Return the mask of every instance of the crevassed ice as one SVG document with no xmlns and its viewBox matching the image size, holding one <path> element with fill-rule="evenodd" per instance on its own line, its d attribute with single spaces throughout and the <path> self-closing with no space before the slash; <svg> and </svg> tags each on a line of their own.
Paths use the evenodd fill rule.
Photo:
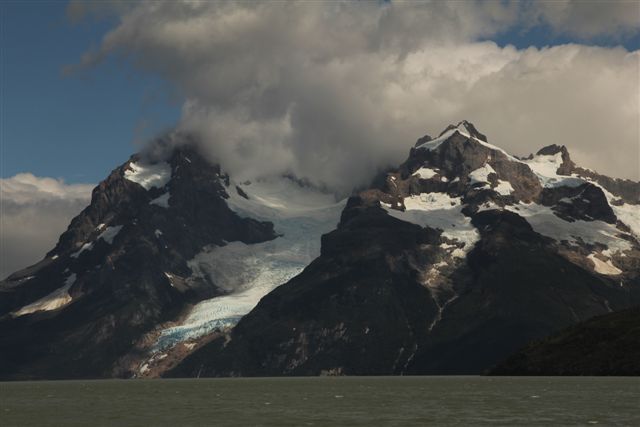
<svg viewBox="0 0 640 427">
<path fill-rule="evenodd" d="M 444 237 L 464 243 L 463 250 L 454 251 L 454 256 L 463 257 L 471 250 L 480 237 L 479 233 L 471 223 L 471 219 L 462 213 L 462 202 L 460 197 L 452 197 L 445 193 L 437 193 L 425 193 L 415 196 L 405 197 L 404 202 L 406 210 L 404 212 L 383 206 L 390 215 L 402 220 L 422 226 L 440 229 Z"/>
<path fill-rule="evenodd" d="M 13 313 L 12 313 L 14 317 L 18 317 L 24 315 L 40 311 L 51 311 L 63 307 L 72 301 L 72 297 L 69 295 L 68 291 L 75 281 L 76 279 L 76 274 L 72 273 L 65 281 L 65 285 L 42 298 L 28 305 Z"/>
<path fill-rule="evenodd" d="M 141 162 L 131 162 L 128 169 L 124 171 L 124 178 L 130 181 L 137 183 L 147 190 L 148 190 L 154 187 L 160 188 L 164 187 L 171 178 L 171 166 L 165 162 L 159 162 L 155 164 L 144 164 Z"/>
<path fill-rule="evenodd" d="M 156 350 L 169 347 L 186 340 L 197 338 L 220 328 L 233 326 L 258 303 L 261 298 L 276 287 L 286 282 L 298 274 L 314 259 L 320 254 L 320 236 L 335 228 L 346 201 L 335 202 L 334 196 L 309 188 L 303 188 L 290 180 L 282 178 L 255 182 L 248 185 L 238 185 L 249 196 L 249 200 L 237 195 L 235 182 L 226 189 L 231 197 L 227 200 L 228 206 L 240 216 L 273 222 L 276 233 L 281 236 L 271 241 L 248 245 L 241 242 L 232 242 L 223 247 L 212 246 L 197 254 L 188 264 L 196 276 L 208 277 L 229 294 L 198 303 L 186 318 L 181 325 L 163 330 L 155 346 Z"/>
</svg>

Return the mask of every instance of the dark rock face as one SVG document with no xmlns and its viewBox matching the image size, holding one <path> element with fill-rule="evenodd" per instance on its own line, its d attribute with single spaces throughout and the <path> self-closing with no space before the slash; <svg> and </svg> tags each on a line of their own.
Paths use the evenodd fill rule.
<svg viewBox="0 0 640 427">
<path fill-rule="evenodd" d="M 577 187 L 565 187 L 545 188 L 540 196 L 540 203 L 546 206 L 551 206 L 557 216 L 567 221 L 571 222 L 577 220 L 591 221 L 596 220 L 600 220 L 611 224 L 615 224 L 617 219 L 602 190 L 593 184 L 588 183 Z"/>
<path fill-rule="evenodd" d="M 468 256 L 467 283 L 456 300 L 449 304 L 438 327 L 434 329 L 429 340 L 417 353 L 407 373 L 416 374 L 476 374 L 481 373 L 530 340 L 543 337 L 563 327 L 605 312 L 608 304 L 617 308 L 627 307 L 629 303 L 628 293 L 620 290 L 616 284 L 595 276 L 558 255 L 543 237 L 534 232 L 524 219 L 515 214 L 498 211 L 484 211 L 474 216 L 473 221 L 483 236 Z"/>
<path fill-rule="evenodd" d="M 493 375 L 562 375 L 577 376 L 594 375 L 617 376 L 640 376 L 640 307 L 631 309 L 596 317 L 568 328 L 547 338 L 532 343 L 508 358 L 489 372 Z"/>
<path fill-rule="evenodd" d="M 224 241 L 261 242 L 275 237 L 272 224 L 239 217 L 224 203 L 227 196 L 224 176 L 217 165 L 211 165 L 188 146 L 182 146 L 165 158 L 172 177 L 165 185 L 148 189 L 124 177 L 125 172 L 142 159 L 135 155 L 94 189 L 91 204 L 75 218 L 54 249 L 38 264 L 16 273 L 0 284 L 0 378 L 61 378 L 126 376 L 126 369 L 115 362 L 130 350 L 134 341 L 160 323 L 174 318 L 190 304 L 220 294 L 215 284 L 206 279 L 192 278 L 187 262 L 206 245 L 223 245 Z M 62 287 L 66 280 L 72 281 L 68 292 L 72 302 L 62 309 L 16 315 L 16 310 Z M 121 227 L 112 239 L 99 237 L 109 227 Z M 165 206 L 151 202 L 168 192 L 169 196 Z"/>
</svg>

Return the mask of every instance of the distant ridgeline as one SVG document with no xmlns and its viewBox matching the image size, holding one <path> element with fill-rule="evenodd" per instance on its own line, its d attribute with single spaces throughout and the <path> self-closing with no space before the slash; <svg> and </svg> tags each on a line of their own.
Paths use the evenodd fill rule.
<svg viewBox="0 0 640 427">
<path fill-rule="evenodd" d="M 421 137 L 402 164 L 375 177 L 370 186 L 344 201 L 291 176 L 237 183 L 221 166 L 206 161 L 189 135 L 170 135 L 181 144 L 159 140 L 153 150 L 132 156 L 94 189 L 90 205 L 78 215 L 43 260 L 0 281 L 0 379 L 196 376 L 474 374 L 485 372 L 523 374 L 638 374 L 638 309 L 625 310 L 640 305 L 640 183 L 606 177 L 575 165 L 565 147 L 551 145 L 526 158 L 518 158 L 491 144 L 472 124 L 464 121 L 446 128 L 437 138 Z"/>
</svg>

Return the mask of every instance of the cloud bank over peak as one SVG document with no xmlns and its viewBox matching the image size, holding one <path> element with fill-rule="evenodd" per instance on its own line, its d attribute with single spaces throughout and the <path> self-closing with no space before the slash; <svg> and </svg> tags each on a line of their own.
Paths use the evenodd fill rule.
<svg viewBox="0 0 640 427">
<path fill-rule="evenodd" d="M 425 133 L 437 133 L 450 123 L 468 118 L 495 143 L 516 154 L 528 154 L 549 143 L 567 144 L 576 161 L 610 175 L 640 179 L 639 129 L 640 51 L 573 44 L 519 50 L 511 46 L 502 47 L 487 39 L 517 26 L 545 25 L 555 32 L 573 34 L 579 37 L 620 37 L 638 32 L 638 20 L 629 19 L 639 8 L 636 2 L 620 2 L 609 8 L 593 2 L 303 2 L 248 2 L 146 1 L 116 8 L 120 23 L 105 36 L 100 47 L 84 55 L 80 67 L 93 66 L 109 55 L 122 55 L 141 70 L 158 74 L 174 84 L 185 98 L 180 129 L 200 135 L 207 152 L 239 179 L 287 172 L 342 192 L 367 182 L 378 169 L 402 161 L 413 141 Z"/>
<path fill-rule="evenodd" d="M 66 184 L 61 180 L 50 178 L 41 178 L 29 173 L 22 173 L 9 178 L 0 179 L 0 281 L 9 274 L 34 263 L 41 259 L 44 253 L 53 248 L 59 236 L 67 227 L 71 219 L 81 211 L 89 202 L 93 185 L 81 184 Z"/>
</svg>

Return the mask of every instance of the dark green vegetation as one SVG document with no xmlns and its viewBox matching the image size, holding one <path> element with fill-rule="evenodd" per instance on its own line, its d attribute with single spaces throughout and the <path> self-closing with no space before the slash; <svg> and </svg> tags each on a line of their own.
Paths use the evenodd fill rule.
<svg viewBox="0 0 640 427">
<path fill-rule="evenodd" d="M 596 317 L 573 326 L 542 340 L 532 343 L 495 368 L 491 373 L 497 375 L 615 375 L 620 376 L 631 375 L 640 376 L 640 307 Z"/>
<path fill-rule="evenodd" d="M 414 426 L 505 426 L 524 425 L 529 426 L 640 425 L 640 415 L 637 404 L 640 399 L 639 381 L 633 378 L 501 378 L 479 377 L 334 377 L 328 378 L 283 378 L 113 381 L 33 382 L 0 384 L 0 419 L 3 427 L 38 425 L 43 426 L 247 426 L 372 426 L 391 425 Z"/>
</svg>

